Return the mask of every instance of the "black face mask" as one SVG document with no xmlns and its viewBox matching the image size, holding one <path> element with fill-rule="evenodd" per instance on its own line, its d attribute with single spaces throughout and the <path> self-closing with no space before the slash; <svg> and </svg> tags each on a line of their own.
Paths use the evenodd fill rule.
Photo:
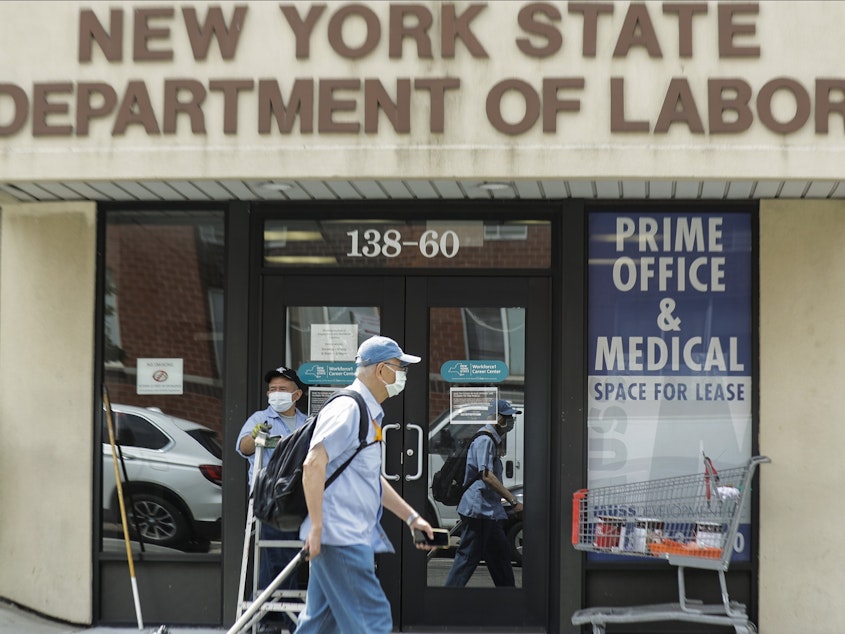
<svg viewBox="0 0 845 634">
<path fill-rule="evenodd" d="M 507 416 L 501 415 L 502 421 L 498 423 L 498 427 L 506 433 L 511 431 L 514 428 L 515 420 L 513 416 Z"/>
</svg>

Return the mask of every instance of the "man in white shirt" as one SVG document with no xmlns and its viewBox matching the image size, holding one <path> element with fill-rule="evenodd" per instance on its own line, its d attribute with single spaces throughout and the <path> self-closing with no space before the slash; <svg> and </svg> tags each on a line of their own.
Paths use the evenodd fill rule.
<svg viewBox="0 0 845 634">
<path fill-rule="evenodd" d="M 361 451 L 328 489 L 324 488 L 325 479 L 355 451 L 359 443 L 359 409 L 354 399 L 340 397 L 327 404 L 320 413 L 303 470 L 303 481 L 309 514 L 299 531 L 309 553 L 310 573 L 305 609 L 300 616 L 296 634 L 388 634 L 393 629 L 390 606 L 375 574 L 374 555 L 378 552 L 394 552 L 381 528 L 380 521 L 383 506 L 402 519 L 412 531 L 417 528 L 433 539 L 432 526 L 404 501 L 381 475 L 381 428 L 384 414 L 381 403 L 403 391 L 409 366 L 420 362 L 420 357 L 404 353 L 395 341 L 386 337 L 374 336 L 362 343 L 358 350 L 356 378 L 350 388 L 364 397 L 371 420 L 367 442 L 372 443 Z M 428 549 L 424 544 L 418 544 L 417 548 Z"/>
</svg>

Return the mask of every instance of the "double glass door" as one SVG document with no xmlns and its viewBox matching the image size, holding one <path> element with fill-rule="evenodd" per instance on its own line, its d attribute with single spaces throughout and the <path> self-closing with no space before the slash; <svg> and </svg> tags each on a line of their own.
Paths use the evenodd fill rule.
<svg viewBox="0 0 845 634">
<path fill-rule="evenodd" d="M 267 275 L 262 281 L 262 368 L 282 364 L 295 368 L 308 387 L 308 410 L 315 411 L 330 392 L 353 382 L 354 356 L 360 342 L 377 333 L 395 338 L 406 352 L 421 356 L 423 361 L 410 369 L 405 392 L 384 402 L 383 474 L 390 484 L 434 525 L 451 531 L 450 548 L 427 554 L 414 548 L 404 522 L 388 513 L 382 521 L 397 553 L 377 557 L 378 575 L 392 605 L 395 628 L 404 631 L 445 626 L 489 626 L 511 630 L 543 628 L 547 622 L 549 518 L 544 510 L 548 507 L 550 366 L 549 281 L 547 277 L 478 277 Z M 431 478 L 449 456 L 459 451 L 479 428 L 496 417 L 487 406 L 503 398 L 520 411 L 500 450 L 504 485 L 525 505 L 522 514 L 510 513 L 502 524 L 509 543 L 508 563 L 514 571 L 515 587 L 496 587 L 483 560 L 464 587 L 445 586 L 464 527 L 454 507 L 435 502 L 431 494 Z"/>
</svg>

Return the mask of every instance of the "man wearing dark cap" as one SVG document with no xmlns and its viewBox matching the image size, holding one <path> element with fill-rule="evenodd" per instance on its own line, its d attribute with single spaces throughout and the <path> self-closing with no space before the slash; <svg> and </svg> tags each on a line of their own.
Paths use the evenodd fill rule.
<svg viewBox="0 0 845 634">
<path fill-rule="evenodd" d="M 486 424 L 482 429 L 483 433 L 474 439 L 468 449 L 464 485 L 468 486 L 457 507 L 463 529 L 461 541 L 444 585 L 462 587 L 466 585 L 483 558 L 495 586 L 513 587 L 515 583 L 511 560 L 511 550 L 501 522 L 508 518 L 502 503 L 503 499 L 510 504 L 515 512 L 522 512 L 522 505 L 502 482 L 503 466 L 501 458 L 501 448 L 505 435 L 514 428 L 514 415 L 521 413 L 506 400 L 498 399 L 490 403 L 487 411 L 488 419 L 495 422 Z"/>
<path fill-rule="evenodd" d="M 306 415 L 296 408 L 296 403 L 304 394 L 303 386 L 294 370 L 284 367 L 278 367 L 266 373 L 264 379 L 267 384 L 268 407 L 251 415 L 244 424 L 236 442 L 236 451 L 249 461 L 249 483 L 253 481 L 254 464 L 256 447 L 255 440 L 258 434 L 263 431 L 270 437 L 286 437 L 306 422 Z M 296 555 L 299 548 L 266 548 L 262 550 L 259 571 L 259 588 L 265 588 Z M 299 539 L 298 531 L 281 531 L 267 524 L 261 524 L 261 540 L 295 541 Z M 292 630 L 292 622 L 285 616 L 279 624 L 265 623 L 262 629 L 269 632 L 280 631 L 283 624 Z M 291 575 L 281 586 L 282 589 L 296 589 L 298 582 L 297 575 Z M 273 452 L 271 447 L 264 447 L 262 461 L 265 466 Z M 273 620 L 267 617 L 266 621 Z"/>
<path fill-rule="evenodd" d="M 382 507 L 400 518 L 411 530 L 418 529 L 433 538 L 431 526 L 399 495 L 381 475 L 381 429 L 384 413 L 381 405 L 386 399 L 402 392 L 410 365 L 420 362 L 420 357 L 404 353 L 395 340 L 377 335 L 363 342 L 358 349 L 355 381 L 348 387 L 364 397 L 371 422 L 367 437 L 367 446 L 359 452 L 329 488 L 325 487 L 326 476 L 331 473 L 358 449 L 360 412 L 354 399 L 341 397 L 329 402 L 319 413 L 308 454 L 303 465 L 303 484 L 309 513 L 299 530 L 309 552 L 310 572 L 305 609 L 300 615 L 296 634 L 321 634 L 339 632 L 346 634 L 388 634 L 393 630 L 390 605 L 375 574 L 374 554 L 394 550 L 380 526 Z M 424 544 L 418 544 L 416 548 L 429 549 Z"/>
</svg>

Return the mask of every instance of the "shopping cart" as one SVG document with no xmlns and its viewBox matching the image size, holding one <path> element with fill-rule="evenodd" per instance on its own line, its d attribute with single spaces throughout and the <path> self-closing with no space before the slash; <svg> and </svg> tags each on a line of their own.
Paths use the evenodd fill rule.
<svg viewBox="0 0 845 634">
<path fill-rule="evenodd" d="M 735 627 L 736 634 L 755 633 L 757 629 L 747 616 L 745 605 L 730 600 L 724 575 L 729 566 L 744 505 L 751 489 L 751 482 L 758 464 L 771 462 L 765 455 L 751 458 L 745 466 L 717 471 L 708 457 L 704 456 L 704 472 L 700 473 L 614 486 L 579 490 L 573 496 L 572 544 L 579 550 L 624 556 L 661 558 L 678 567 L 678 603 L 625 607 L 593 607 L 577 611 L 572 618 L 573 625 L 592 624 L 593 634 L 605 634 L 605 624 L 665 621 L 682 621 Z M 686 597 L 684 575 L 685 567 L 714 570 L 718 573 L 723 604 L 707 605 L 698 600 Z"/>
</svg>

